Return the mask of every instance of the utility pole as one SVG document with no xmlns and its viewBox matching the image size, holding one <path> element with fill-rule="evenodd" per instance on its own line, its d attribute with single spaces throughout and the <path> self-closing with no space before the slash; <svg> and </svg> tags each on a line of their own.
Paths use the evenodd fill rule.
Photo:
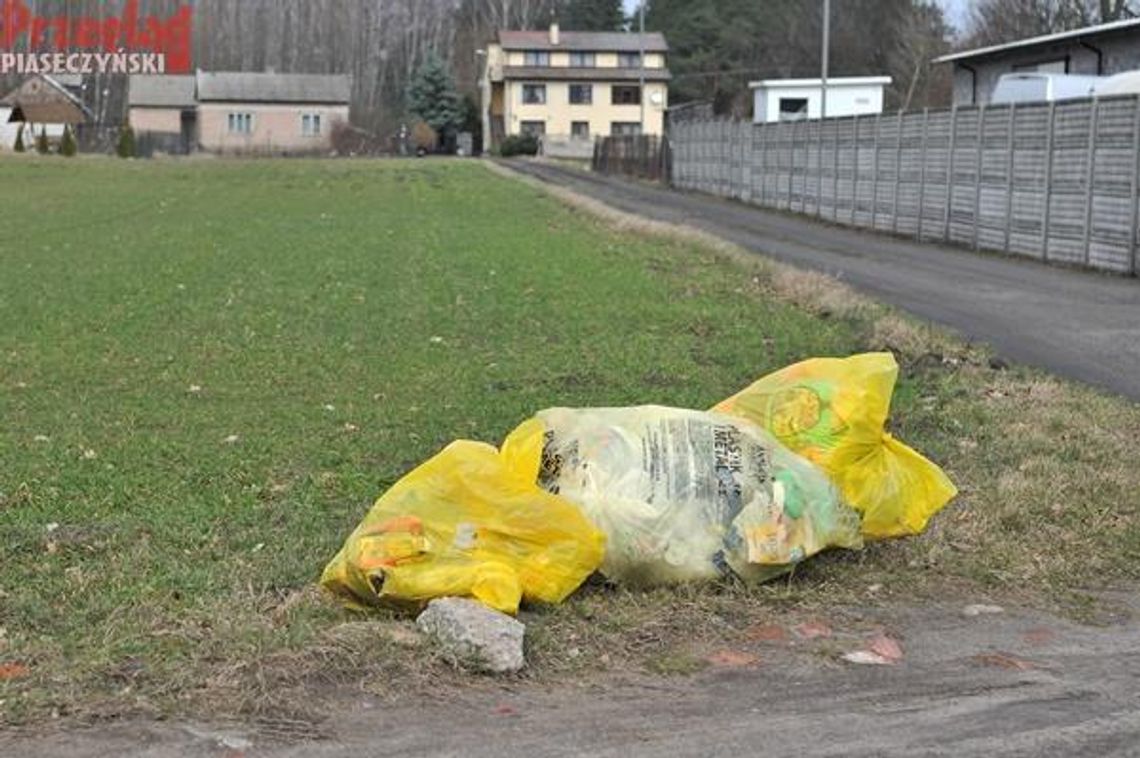
<svg viewBox="0 0 1140 758">
<path fill-rule="evenodd" d="M 645 135 L 645 31 L 645 6 L 646 0 L 641 0 L 639 7 L 639 44 L 640 48 L 639 67 L 639 92 L 640 114 L 640 133 Z"/>
<path fill-rule="evenodd" d="M 830 22 L 830 0 L 822 0 L 822 39 L 821 62 L 821 97 L 820 116 L 821 120 L 827 117 L 827 87 L 829 52 Z"/>
</svg>

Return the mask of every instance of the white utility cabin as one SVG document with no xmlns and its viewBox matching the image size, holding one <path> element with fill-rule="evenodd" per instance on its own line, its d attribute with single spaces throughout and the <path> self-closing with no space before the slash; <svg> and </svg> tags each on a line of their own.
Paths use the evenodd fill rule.
<svg viewBox="0 0 1140 758">
<path fill-rule="evenodd" d="M 810 79 L 768 79 L 749 83 L 754 101 L 754 123 L 758 123 L 821 118 L 822 79 Z M 883 89 L 892 82 L 890 76 L 831 77 L 827 81 L 827 118 L 881 113 L 883 108 Z"/>
</svg>

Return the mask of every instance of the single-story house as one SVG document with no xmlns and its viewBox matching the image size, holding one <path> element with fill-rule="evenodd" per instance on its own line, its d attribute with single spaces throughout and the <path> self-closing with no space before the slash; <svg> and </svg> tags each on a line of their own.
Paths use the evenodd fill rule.
<svg viewBox="0 0 1140 758">
<path fill-rule="evenodd" d="M 128 121 L 140 138 L 154 143 L 154 147 L 165 152 L 180 153 L 189 153 L 197 144 L 197 120 L 196 77 L 192 75 L 134 75 L 129 78 L 128 109 Z"/>
<path fill-rule="evenodd" d="M 1068 31 L 1034 37 L 986 47 L 952 53 L 935 59 L 934 63 L 949 63 L 953 65 L 953 102 L 954 106 L 988 104 L 998 80 L 1004 74 L 1015 72 L 1039 72 L 1107 76 L 1140 68 L 1140 18 L 1130 18 Z"/>
<path fill-rule="evenodd" d="M 348 123 L 352 84 L 351 75 L 294 74 L 199 71 L 196 75 L 197 137 L 202 150 L 224 153 L 294 153 L 323 152 L 331 149 L 332 126 L 339 121 Z"/>
<path fill-rule="evenodd" d="M 821 118 L 824 86 L 819 78 L 801 79 L 768 79 L 749 83 L 754 98 L 753 121 L 757 123 Z M 890 76 L 829 77 L 826 87 L 826 118 L 882 113 L 883 105 L 883 89 L 893 81 Z"/>
<path fill-rule="evenodd" d="M 80 96 L 82 82 L 79 77 L 67 77 L 38 74 L 26 79 L 15 89 L 0 99 L 0 149 L 12 150 L 21 125 L 26 127 L 24 138 L 27 149 L 32 151 L 34 138 L 43 132 L 54 142 L 61 137 L 66 127 L 74 128 L 91 120 L 91 114 Z"/>
</svg>

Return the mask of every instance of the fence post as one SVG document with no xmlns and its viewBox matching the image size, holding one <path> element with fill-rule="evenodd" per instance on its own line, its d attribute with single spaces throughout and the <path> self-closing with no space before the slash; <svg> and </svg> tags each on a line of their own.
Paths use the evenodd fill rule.
<svg viewBox="0 0 1140 758">
<path fill-rule="evenodd" d="M 856 213 L 858 188 L 859 166 L 859 134 L 860 118 L 857 114 L 854 118 L 853 161 L 851 214 L 851 226 L 856 225 Z"/>
<path fill-rule="evenodd" d="M 801 141 L 805 153 L 803 165 L 802 169 L 804 173 L 801 185 L 801 203 L 800 212 L 806 215 L 807 188 L 808 189 L 808 179 L 811 169 L 811 159 L 810 161 L 811 143 L 810 134 L 812 123 L 810 119 L 803 120 L 803 129 L 806 133 Z"/>
<path fill-rule="evenodd" d="M 1049 261 L 1049 234 L 1051 210 L 1053 164 L 1053 150 L 1055 126 L 1055 115 L 1056 105 L 1055 101 L 1050 101 L 1048 108 L 1048 128 L 1046 134 L 1046 165 L 1042 230 L 1042 261 Z"/>
<path fill-rule="evenodd" d="M 897 118 L 894 186 L 893 195 L 892 224 L 892 232 L 897 234 L 898 228 L 899 206 L 899 196 L 901 184 L 902 150 L 903 126 L 903 113 L 900 109 Z"/>
<path fill-rule="evenodd" d="M 760 206 L 767 206 L 767 124 L 762 124 L 758 127 L 760 132 L 760 151 L 759 158 L 760 180 Z M 758 128 L 754 125 L 754 129 Z"/>
<path fill-rule="evenodd" d="M 839 121 L 833 120 L 834 127 L 833 132 L 833 199 L 833 213 L 831 219 L 833 221 L 838 222 L 838 196 L 839 148 Z"/>
<path fill-rule="evenodd" d="M 823 153 L 823 137 L 825 121 L 822 117 L 819 121 L 817 131 L 817 166 L 816 199 L 816 218 L 822 218 Z"/>
<path fill-rule="evenodd" d="M 1093 188 L 1096 147 L 1096 136 L 1099 114 L 1099 98 L 1093 97 L 1091 105 L 1091 110 L 1089 122 L 1089 131 L 1087 147 L 1086 174 L 1086 201 L 1084 231 L 1084 264 L 1089 265 L 1091 258 L 1091 229 L 1093 212 L 1094 192 Z"/>
<path fill-rule="evenodd" d="M 951 211 L 953 203 L 953 180 L 954 158 L 956 144 L 958 109 L 955 105 L 951 110 L 951 116 L 950 133 L 947 157 L 946 184 L 946 195 L 944 207 L 944 229 L 943 242 L 950 242 L 950 229 Z"/>
<path fill-rule="evenodd" d="M 1130 203 L 1129 272 L 1134 277 L 1137 273 L 1137 240 L 1138 204 L 1140 200 L 1138 182 L 1138 176 L 1140 176 L 1140 96 L 1134 99 L 1134 121 L 1133 144 L 1134 169 L 1131 173 Z"/>
<path fill-rule="evenodd" d="M 1010 103 L 1009 110 L 1007 144 L 1007 165 L 1006 170 L 1007 192 L 1006 212 L 1004 242 L 1004 252 L 1009 253 L 1010 247 L 1014 192 L 1013 174 L 1014 166 L 1014 156 L 1015 144 L 1014 137 L 1016 121 L 1016 103 Z"/>
<path fill-rule="evenodd" d="M 789 178 L 787 185 L 787 194 L 786 209 L 790 211 L 792 208 L 792 188 L 795 166 L 796 127 L 797 128 L 799 121 L 791 123 L 791 135 L 789 157 L 790 162 L 788 174 Z"/>
<path fill-rule="evenodd" d="M 924 199 L 926 179 L 926 167 L 928 140 L 929 109 L 924 107 L 923 112 L 920 159 L 920 171 L 918 204 L 916 224 L 916 240 L 922 241 L 922 226 L 924 214 Z"/>
<path fill-rule="evenodd" d="M 747 203 L 751 203 L 753 192 L 753 160 L 755 131 L 754 126 L 751 122 L 745 122 L 744 126 L 745 132 L 743 136 L 744 152 L 742 164 L 742 184 L 741 199 Z"/>
<path fill-rule="evenodd" d="M 877 226 L 878 204 L 878 190 L 880 159 L 880 148 L 881 114 L 876 114 L 874 122 L 873 148 L 872 153 L 873 158 L 872 187 L 871 220 L 870 227 L 873 231 Z"/>
<path fill-rule="evenodd" d="M 977 128 L 975 184 L 973 222 L 973 247 L 976 251 L 979 247 L 979 226 L 981 211 L 981 177 L 984 153 L 985 120 L 987 109 L 983 104 L 978 111 Z"/>
</svg>

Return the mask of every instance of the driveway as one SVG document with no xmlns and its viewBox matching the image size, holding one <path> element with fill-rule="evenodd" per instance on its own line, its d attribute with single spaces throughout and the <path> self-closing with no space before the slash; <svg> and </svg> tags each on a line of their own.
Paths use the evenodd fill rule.
<svg viewBox="0 0 1140 758">
<path fill-rule="evenodd" d="M 1033 611 L 1012 608 L 971 616 L 961 604 L 919 608 L 849 609 L 819 619 L 829 636 L 805 641 L 792 630 L 787 637 L 752 643 L 749 655 L 694 676 L 612 675 L 574 685 L 543 687 L 520 680 L 487 681 L 460 692 L 393 702 L 359 691 L 324 707 L 330 716 L 319 721 L 266 717 L 246 723 L 208 724 L 174 721 L 113 721 L 86 728 L 0 736 L 0 755 L 60 758 L 120 758 L 229 757 L 451 756 L 469 758 L 508 756 L 611 756 L 621 758 L 667 756 L 941 756 L 999 758 L 1090 755 L 1131 756 L 1140 744 L 1140 704 L 1135 689 L 1140 670 L 1140 625 L 1129 618 L 1135 609 L 1127 604 L 1094 628 Z M 879 628 L 898 641 L 903 659 L 892 665 L 858 665 L 841 661 L 839 652 L 859 647 L 869 630 Z"/>
<path fill-rule="evenodd" d="M 624 211 L 653 219 L 697 227 L 741 246 L 794 265 L 821 271 L 914 315 L 950 327 L 970 339 L 990 343 L 1003 358 L 1032 365 L 1140 400 L 1140 280 L 1049 266 L 1029 260 L 975 252 L 836 226 L 781 212 L 765 210 L 737 202 L 535 162 L 513 161 L 508 166 L 535 178 L 571 189 Z"/>
</svg>

